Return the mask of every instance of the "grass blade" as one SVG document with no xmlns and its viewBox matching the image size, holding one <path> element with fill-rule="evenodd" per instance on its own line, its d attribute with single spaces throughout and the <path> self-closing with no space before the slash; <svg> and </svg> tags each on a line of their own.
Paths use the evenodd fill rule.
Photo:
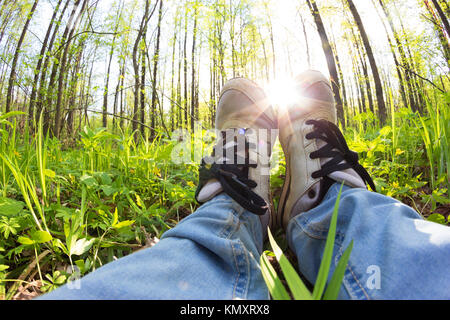
<svg viewBox="0 0 450 320">
<path fill-rule="evenodd" d="M 320 300 L 322 296 L 327 280 L 332 258 L 335 238 L 338 211 L 341 193 L 342 191 L 343 183 L 342 183 L 336 200 L 331 220 L 328 234 L 325 247 L 323 254 L 322 260 L 317 277 L 314 288 L 313 293 L 313 300 Z"/>
<path fill-rule="evenodd" d="M 323 300 L 336 300 L 338 296 L 339 292 L 345 272 L 346 266 L 348 262 L 351 252 L 353 248 L 353 239 L 344 252 L 340 259 L 331 279 L 323 296 Z"/>
<path fill-rule="evenodd" d="M 284 287 L 281 281 L 276 272 L 270 263 L 267 257 L 265 251 L 260 258 L 260 262 L 263 279 L 264 279 L 267 286 L 271 295 L 274 300 L 290 300 L 290 296 Z"/>
<path fill-rule="evenodd" d="M 271 246 L 284 275 L 288 285 L 293 295 L 295 300 L 312 300 L 311 294 L 299 276 L 294 268 L 283 253 L 280 247 L 278 246 L 271 233 L 268 229 L 268 235 Z"/>
</svg>

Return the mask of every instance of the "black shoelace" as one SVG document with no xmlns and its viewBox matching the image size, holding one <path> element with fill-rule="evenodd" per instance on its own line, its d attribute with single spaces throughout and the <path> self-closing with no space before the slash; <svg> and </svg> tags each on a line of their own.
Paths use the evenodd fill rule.
<svg viewBox="0 0 450 320">
<path fill-rule="evenodd" d="M 312 173 L 312 178 L 319 178 L 328 176 L 331 172 L 339 171 L 351 168 L 354 169 L 364 182 L 370 186 L 373 191 L 377 191 L 373 181 L 366 169 L 358 162 L 359 158 L 357 153 L 349 149 L 344 137 L 340 130 L 334 123 L 324 120 L 307 120 L 306 124 L 314 126 L 314 130 L 305 136 L 308 139 L 319 139 L 325 141 L 326 145 L 310 154 L 310 159 L 323 158 L 332 158 L 322 166 L 321 169 Z"/>
<path fill-rule="evenodd" d="M 249 148 L 255 148 L 255 146 L 250 144 L 245 136 L 244 139 L 237 139 L 238 129 L 233 136 L 234 144 L 227 146 L 225 132 L 222 132 L 222 139 L 219 143 L 214 150 L 212 156 L 203 159 L 199 169 L 199 182 L 195 197 L 197 199 L 198 194 L 208 180 L 215 178 L 219 181 L 224 192 L 228 195 L 245 209 L 257 215 L 264 215 L 268 208 L 268 205 L 264 199 L 252 190 L 257 186 L 256 182 L 248 178 L 249 168 L 257 168 L 257 163 L 250 163 L 248 152 Z M 238 153 L 240 141 L 244 141 L 245 158 Z M 233 154 L 233 159 L 226 158 L 226 154 Z M 221 159 L 215 155 L 220 152 L 222 155 Z M 222 146 L 223 149 L 217 148 L 217 146 Z"/>
</svg>

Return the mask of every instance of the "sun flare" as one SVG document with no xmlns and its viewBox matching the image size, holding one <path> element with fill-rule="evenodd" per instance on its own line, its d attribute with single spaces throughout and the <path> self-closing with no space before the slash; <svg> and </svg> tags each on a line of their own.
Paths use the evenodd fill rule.
<svg viewBox="0 0 450 320">
<path fill-rule="evenodd" d="M 288 76 L 284 76 L 276 79 L 270 82 L 267 86 L 266 91 L 270 102 L 275 108 L 282 109 L 286 108 L 289 105 L 296 102 L 299 98 L 299 94 L 295 87 L 295 82 L 294 78 Z"/>
</svg>

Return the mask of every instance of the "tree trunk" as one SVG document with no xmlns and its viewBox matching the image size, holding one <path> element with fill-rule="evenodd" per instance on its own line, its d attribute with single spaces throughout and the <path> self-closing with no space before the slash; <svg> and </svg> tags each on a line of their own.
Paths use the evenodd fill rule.
<svg viewBox="0 0 450 320">
<path fill-rule="evenodd" d="M 191 132 L 194 133 L 195 123 L 196 118 L 195 117 L 195 107 L 196 103 L 195 92 L 195 69 L 196 71 L 195 64 L 195 51 L 196 47 L 197 25 L 197 4 L 194 4 L 195 7 L 194 12 L 194 20 L 193 35 L 191 65 L 192 63 L 191 91 Z M 233 51 L 231 55 L 234 55 Z"/>
<path fill-rule="evenodd" d="M 306 0 L 309 7 L 312 15 L 314 19 L 318 32 L 321 39 L 322 47 L 326 58 L 327 64 L 331 78 L 331 83 L 336 105 L 337 113 L 338 120 L 343 124 L 345 124 L 344 114 L 338 81 L 338 75 L 335 61 L 333 52 L 321 18 L 320 13 L 316 4 L 315 0 Z"/>
<path fill-rule="evenodd" d="M 125 107 L 124 102 L 124 85 L 125 65 L 125 61 L 123 62 L 122 71 L 121 83 L 120 88 L 121 88 L 120 93 L 120 123 L 119 125 L 122 130 L 124 129 L 124 117 L 123 119 Z"/>
<path fill-rule="evenodd" d="M 302 25 L 302 29 L 305 41 L 306 47 L 306 51 L 308 66 L 309 70 L 311 67 L 311 58 L 310 54 L 309 43 L 307 34 L 304 20 L 303 16 L 299 13 L 300 17 L 300 20 Z"/>
<path fill-rule="evenodd" d="M 272 60 L 273 74 L 273 78 L 276 79 L 276 57 L 274 41 L 274 37 L 272 24 L 270 16 L 270 10 L 269 12 L 266 2 L 264 5 L 266 10 L 268 25 L 269 32 L 272 49 Z"/>
<path fill-rule="evenodd" d="M 351 30 L 353 37 L 355 47 L 356 47 L 362 70 L 363 79 L 366 87 L 367 97 L 367 101 L 369 105 L 369 110 L 373 113 L 375 113 L 371 87 L 365 55 L 360 45 L 360 39 L 357 37 L 352 28 Z M 366 107 L 363 109 L 367 111 L 367 108 Z"/>
<path fill-rule="evenodd" d="M 19 58 L 21 47 L 28 29 L 28 27 L 32 18 L 38 3 L 38 0 L 35 0 L 33 5 L 29 13 L 28 13 L 26 21 L 21 33 L 18 43 L 16 47 L 11 67 L 8 86 L 6 101 L 6 113 L 8 113 L 11 109 L 13 89 L 16 81 L 16 71 L 17 63 Z"/>
<path fill-rule="evenodd" d="M 72 80 L 70 81 L 69 98 L 69 104 L 68 102 L 69 109 L 67 115 L 67 130 L 68 136 L 72 136 L 74 127 L 73 125 L 74 121 L 74 111 L 76 104 L 76 97 L 77 85 L 79 76 L 79 72 L 82 54 L 84 49 L 84 44 L 77 55 L 75 66 L 72 73 Z"/>
<path fill-rule="evenodd" d="M 188 28 L 187 19 L 188 21 L 187 12 L 187 8 L 185 8 L 185 23 L 184 27 L 185 31 L 184 37 L 183 52 L 183 58 L 184 64 L 183 68 L 184 84 L 184 115 L 185 127 L 187 130 L 188 126 L 188 94 L 187 73 L 187 42 Z"/>
<path fill-rule="evenodd" d="M 367 35 L 360 16 L 352 0 L 347 0 L 348 5 L 351 12 L 353 16 L 362 38 L 365 49 L 368 57 L 372 72 L 374 80 L 378 106 L 379 115 L 381 124 L 385 124 L 387 116 L 386 108 L 381 81 L 377 65 L 376 64 L 372 49 Z"/>
<path fill-rule="evenodd" d="M 229 2 L 229 21 L 230 27 L 229 32 L 230 36 L 231 52 L 232 70 L 233 78 L 236 77 L 236 60 L 235 39 L 235 20 L 236 16 L 233 12 L 233 1 L 231 0 Z M 192 124 L 191 127 L 193 128 Z"/>
<path fill-rule="evenodd" d="M 133 65 L 135 82 L 134 85 L 134 100 L 132 128 L 135 140 L 137 142 L 138 116 L 139 112 L 140 82 L 139 72 L 138 57 L 137 57 L 139 46 L 141 43 L 142 37 L 147 28 L 148 23 L 150 19 L 153 14 L 153 10 L 149 15 L 149 10 L 150 0 L 145 0 L 145 7 L 144 14 L 141 21 L 140 26 L 138 30 L 138 34 L 135 41 L 133 49 Z"/>
<path fill-rule="evenodd" d="M 175 127 L 175 101 L 176 97 L 175 80 L 175 55 L 176 51 L 177 33 L 177 28 L 174 28 L 172 40 L 173 41 L 172 48 L 172 54 L 171 75 L 171 91 L 170 112 L 170 125 L 171 131 L 174 131 Z M 177 10 L 177 15 L 175 19 L 175 25 L 177 25 L 177 20 L 178 12 Z"/>
<path fill-rule="evenodd" d="M 122 77 L 124 77 L 124 69 L 125 61 L 123 58 L 123 65 L 120 66 L 120 69 L 117 83 L 115 93 L 114 101 L 113 112 L 114 116 L 112 120 L 113 122 L 113 130 L 115 133 L 117 125 L 116 122 L 117 122 L 116 119 L 115 115 L 117 115 L 117 108 L 119 103 L 119 99 L 120 93 L 123 89 L 121 86 Z"/>
<path fill-rule="evenodd" d="M 445 15 L 442 9 L 437 0 L 432 0 L 434 6 L 436 10 L 445 29 L 448 38 L 449 36 L 450 38 L 450 27 L 448 18 Z"/>
<path fill-rule="evenodd" d="M 29 118 L 30 126 L 33 126 L 34 110 L 36 99 L 37 90 L 40 73 L 47 46 L 48 41 L 58 12 L 61 4 L 63 0 L 59 0 L 55 8 L 44 38 L 36 68 L 34 72 L 34 77 L 30 99 L 29 112 Z M 36 113 L 36 119 L 41 115 L 37 114 Z"/>
<path fill-rule="evenodd" d="M 141 137 L 145 137 L 145 107 L 146 89 L 145 85 L 146 79 L 146 59 L 148 52 L 146 42 L 146 30 L 143 34 L 143 44 L 141 48 L 141 70 L 140 91 L 139 89 L 140 95 L 140 123 L 141 121 L 140 128 Z M 151 115 L 152 123 L 155 115 L 153 111 Z M 154 128 L 154 125 L 151 127 Z"/>
<path fill-rule="evenodd" d="M 39 87 L 37 91 L 36 108 L 36 117 L 40 114 L 43 109 L 43 101 L 42 101 L 44 93 L 45 81 L 47 74 L 48 66 L 51 59 L 50 55 L 60 26 L 64 15 L 66 11 L 69 6 L 70 0 L 67 0 L 64 7 L 61 12 L 52 34 L 50 41 L 48 45 L 47 52 L 41 71 L 39 82 Z M 49 118 L 49 114 L 47 111 L 44 115 L 44 127 L 48 127 Z M 57 75 L 55 74 L 53 78 Z"/>
<path fill-rule="evenodd" d="M 177 85 L 177 118 L 176 127 L 178 128 L 182 127 L 183 123 L 182 116 L 182 111 L 181 107 L 182 103 L 182 96 L 181 91 L 182 89 L 181 80 L 182 58 L 182 51 L 181 47 L 182 45 L 181 40 L 181 36 L 178 42 L 179 53 L 178 60 L 178 69 L 177 74 L 178 72 Z M 180 35 L 181 33 L 181 22 L 180 24 Z"/>
<path fill-rule="evenodd" d="M 269 68 L 269 64 L 267 56 L 265 42 L 263 38 L 262 37 L 261 31 L 258 28 L 258 33 L 261 43 L 263 51 L 264 58 L 265 74 L 265 78 L 267 81 L 267 83 L 270 79 Z"/>
<path fill-rule="evenodd" d="M 409 68 L 409 63 L 404 51 L 403 46 L 397 33 L 394 26 L 393 19 L 390 13 L 387 9 L 382 0 L 379 0 L 380 5 L 384 13 L 388 20 L 389 25 L 394 36 L 395 41 L 400 54 L 401 62 L 403 66 Z M 408 90 L 409 104 L 414 112 L 418 110 L 417 102 L 414 96 L 412 87 L 412 83 L 410 75 L 405 71 L 405 80 Z M 401 73 L 399 69 L 398 61 L 395 55 L 395 51 L 392 47 L 391 43 L 392 52 L 394 56 L 394 60 L 396 64 L 399 76 L 401 80 Z M 388 40 L 390 43 L 389 35 Z M 400 88 L 403 89 L 405 88 Z"/>
<path fill-rule="evenodd" d="M 117 22 L 114 28 L 114 33 L 111 45 L 108 64 L 104 90 L 103 99 L 103 106 L 102 111 L 103 109 L 102 118 L 102 123 L 103 127 L 107 128 L 107 116 L 109 88 L 110 73 L 112 61 L 113 56 L 115 48 L 115 42 L 117 37 L 117 33 L 122 13 L 121 6 L 121 4 L 119 4 L 117 12 Z"/>
<path fill-rule="evenodd" d="M 152 98 L 151 105 L 152 115 L 151 128 L 152 126 L 151 133 L 152 140 L 155 136 L 155 124 L 156 108 L 156 104 L 159 103 L 157 97 L 158 96 L 157 89 L 157 75 L 159 59 L 160 45 L 161 25 L 163 5 L 163 1 L 160 0 L 159 7 L 158 17 L 157 34 L 155 47 L 155 51 L 153 59 L 153 66 L 152 89 Z"/>
<path fill-rule="evenodd" d="M 424 0 L 425 5 L 431 16 L 433 20 L 434 27 L 437 33 L 440 40 L 444 56 L 447 62 L 447 64 L 450 70 L 450 48 L 449 41 L 447 37 L 450 36 L 445 34 L 432 8 L 428 2 L 427 0 Z"/>
<path fill-rule="evenodd" d="M 63 37 L 63 42 L 66 42 L 61 62 L 60 67 L 58 82 L 58 88 L 56 110 L 55 115 L 54 132 L 56 137 L 59 138 L 60 134 L 61 126 L 61 108 L 63 91 L 65 70 L 66 69 L 67 57 L 70 48 L 72 37 L 85 10 L 89 1 L 90 0 L 84 0 L 80 11 L 73 24 L 68 23 L 66 30 L 68 33 L 68 37 Z M 78 7 L 80 0 L 77 0 L 73 7 Z"/>
</svg>

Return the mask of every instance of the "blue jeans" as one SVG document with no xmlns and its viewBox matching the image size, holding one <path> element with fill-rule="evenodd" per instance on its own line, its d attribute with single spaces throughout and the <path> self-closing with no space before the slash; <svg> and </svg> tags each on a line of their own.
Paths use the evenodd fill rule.
<svg viewBox="0 0 450 320">
<path fill-rule="evenodd" d="M 265 299 L 271 298 L 261 274 L 259 262 L 263 244 L 262 229 L 258 216 L 246 211 L 225 194 L 220 194 L 183 220 L 174 228 L 166 232 L 156 245 L 114 261 L 83 277 L 77 286 L 65 285 L 39 299 Z M 394 199 L 362 189 L 352 189 L 344 186 L 340 202 L 335 246 L 330 275 L 332 274 L 341 255 L 352 239 L 354 244 L 339 295 L 340 299 L 450 299 L 450 228 L 423 220 L 414 210 Z M 288 226 L 287 235 L 290 247 L 297 254 L 300 271 L 311 283 L 315 282 L 328 231 L 331 216 L 340 185 L 334 183 L 319 206 L 292 219 Z"/>
</svg>

